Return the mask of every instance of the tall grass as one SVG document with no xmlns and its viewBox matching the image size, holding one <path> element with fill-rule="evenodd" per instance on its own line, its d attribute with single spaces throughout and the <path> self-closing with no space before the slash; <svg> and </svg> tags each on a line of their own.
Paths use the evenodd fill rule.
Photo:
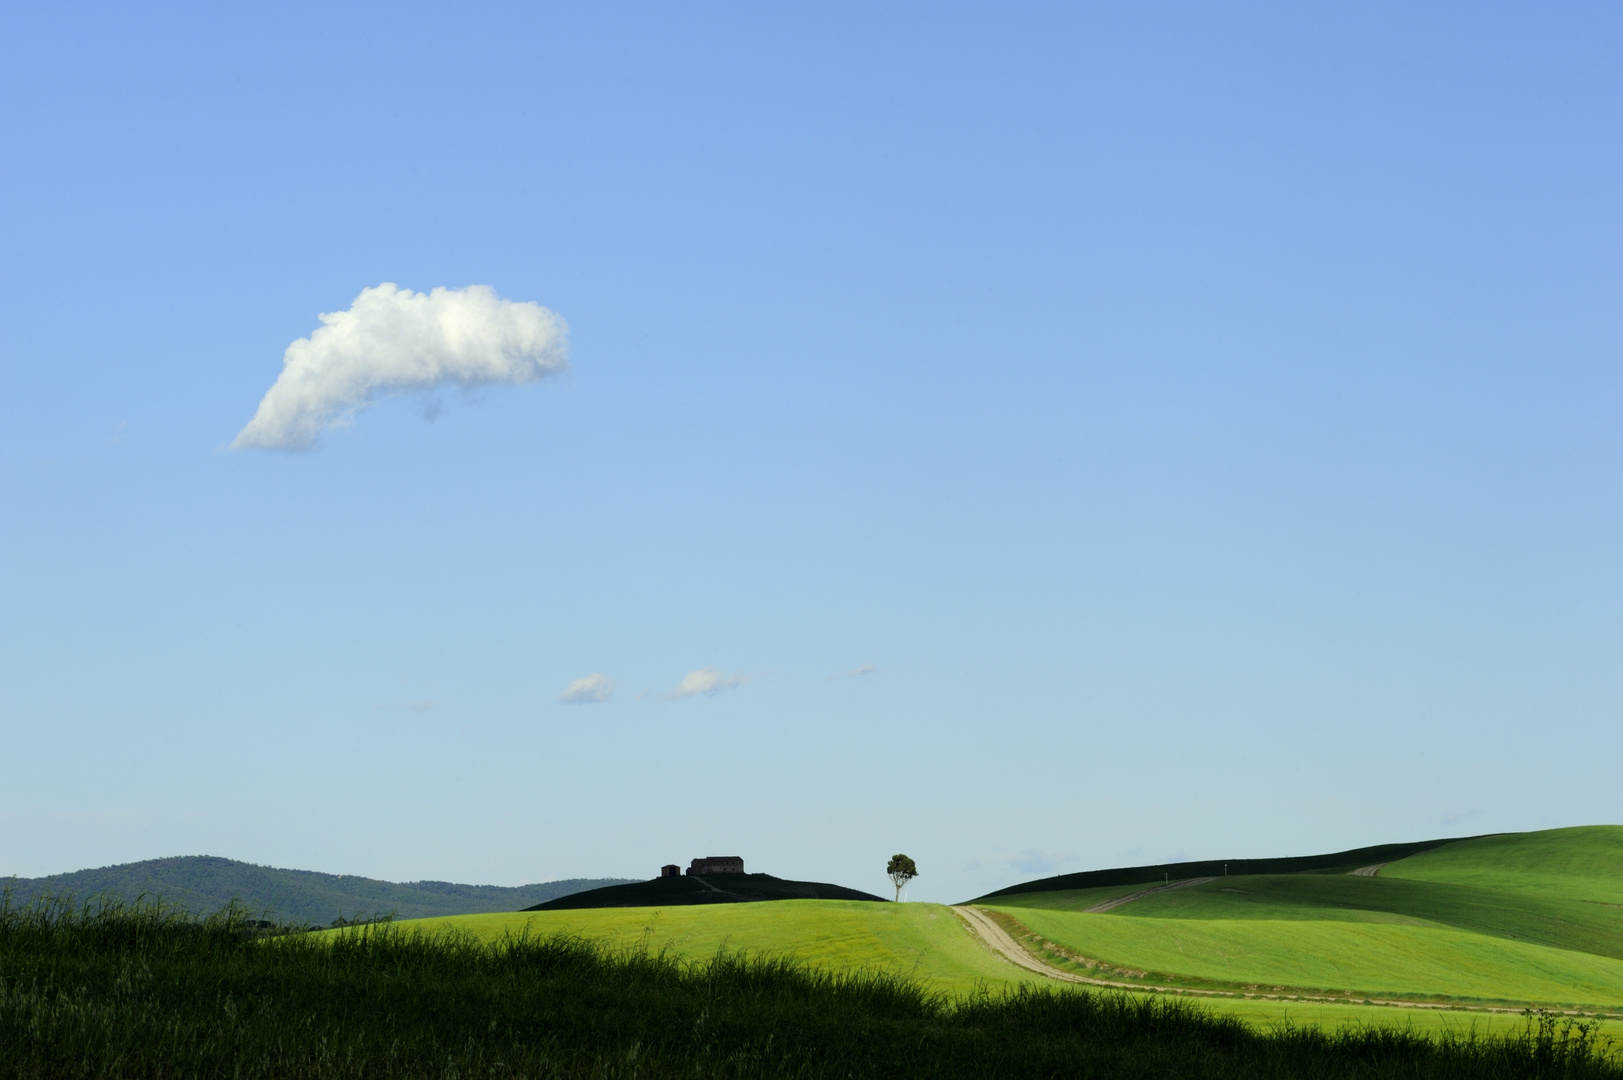
<svg viewBox="0 0 1623 1080">
<path fill-rule="evenodd" d="M 577 939 L 518 935 L 488 944 L 457 935 L 425 936 L 382 923 L 319 934 L 265 931 L 232 908 L 204 921 L 155 905 L 36 903 L 22 909 L 0 902 L 0 1075 L 11 1077 L 455 1078 L 476 1077 L 1568 1077 L 1623 1078 L 1623 1068 L 1602 1053 L 1591 1030 L 1547 1017 L 1532 1019 L 1520 1037 L 1429 1037 L 1384 1028 L 1327 1033 L 1299 1027 L 1264 1034 L 1177 1000 L 1030 988 L 953 1000 L 893 974 L 812 970 L 787 959 L 723 954 L 695 964 L 644 949 L 614 954 Z"/>
</svg>

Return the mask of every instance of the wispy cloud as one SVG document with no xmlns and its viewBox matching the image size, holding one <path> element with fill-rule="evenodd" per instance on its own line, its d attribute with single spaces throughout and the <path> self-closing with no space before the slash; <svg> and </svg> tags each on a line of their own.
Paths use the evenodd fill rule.
<svg viewBox="0 0 1623 1080">
<path fill-rule="evenodd" d="M 594 674 L 572 681 L 557 698 L 558 702 L 565 704 L 587 704 L 609 702 L 618 684 L 604 675 Z"/>
<path fill-rule="evenodd" d="M 830 676 L 828 681 L 833 681 L 846 678 L 856 678 L 877 673 L 880 669 L 871 664 L 864 664 L 848 671 Z"/>
<path fill-rule="evenodd" d="M 261 401 L 255 415 L 230 444 L 235 448 L 310 449 L 324 430 L 347 423 L 353 412 L 380 396 L 448 384 L 470 387 L 494 383 L 520 384 L 567 369 L 567 327 L 560 317 L 538 304 L 504 301 L 487 285 L 418 293 L 386 283 L 363 290 L 347 311 L 320 314 L 323 326 L 287 347 L 280 376 Z M 437 403 L 430 403 L 424 413 L 437 415 Z"/>
<path fill-rule="evenodd" d="M 666 693 L 665 698 L 672 700 L 680 699 L 699 695 L 712 696 L 735 689 L 750 681 L 750 676 L 742 673 L 726 675 L 713 666 L 687 673 L 676 687 Z"/>
</svg>

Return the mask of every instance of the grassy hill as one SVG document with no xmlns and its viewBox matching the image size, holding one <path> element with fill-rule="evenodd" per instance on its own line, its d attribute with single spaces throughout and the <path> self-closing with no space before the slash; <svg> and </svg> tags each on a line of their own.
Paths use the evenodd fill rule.
<svg viewBox="0 0 1623 1080">
<path fill-rule="evenodd" d="M 1322 873 L 1345 873 L 1359 868 L 1406 858 L 1453 842 L 1445 840 L 1373 846 L 1323 855 L 1255 859 L 1215 860 L 1161 864 L 1070 873 L 1014 885 L 985 895 L 974 902 L 1020 894 L 1113 889 L 1195 877 L 1231 875 Z"/>
<path fill-rule="evenodd" d="M 404 918 L 482 912 L 513 911 L 575 892 L 619 883 L 624 879 L 572 879 L 515 887 L 481 886 L 432 881 L 396 883 L 355 876 L 272 868 L 209 855 L 151 860 L 33 879 L 0 879 L 0 885 L 11 890 L 13 903 L 24 903 L 41 894 L 76 896 L 80 901 L 105 895 L 131 902 L 139 896 L 157 897 L 197 914 L 209 914 L 238 899 L 252 912 L 277 921 L 327 926 L 337 919 L 365 918 L 392 912 Z"/>
<path fill-rule="evenodd" d="M 1088 887 L 1003 890 L 977 902 L 1052 964 L 1086 977 L 1143 988 L 1164 987 L 1194 995 L 1206 1006 L 1264 1028 L 1280 1023 L 1394 1024 L 1419 1030 L 1507 1030 L 1521 1024 L 1521 1007 L 1594 1007 L 1611 1016 L 1623 1011 L 1623 909 L 1586 899 L 1606 877 L 1588 870 L 1623 848 L 1623 830 L 1614 827 L 1385 847 L 1290 860 L 1258 860 L 1250 865 L 1299 867 L 1298 872 L 1237 874 L 1200 885 L 1150 894 L 1101 915 L 1083 909 L 1211 864 L 1112 870 L 1047 880 Z M 795 957 L 826 969 L 887 971 L 917 977 L 932 989 L 956 996 L 1023 984 L 1054 985 L 1001 959 L 967 929 L 949 906 L 789 899 L 777 902 L 594 908 L 545 905 L 547 910 L 501 915 L 472 915 L 402 924 L 403 928 L 463 932 L 489 942 L 507 935 L 565 933 L 610 946 L 703 962 L 719 949 Z M 1401 869 L 1440 877 L 1495 873 L 1501 865 L 1509 890 L 1394 874 Z M 1349 873 L 1403 852 L 1374 877 Z M 1364 1001 L 1446 1005 L 1448 1010 L 1368 1005 Z M 1623 1037 L 1623 1023 L 1607 1022 L 1612 1037 Z"/>
<path fill-rule="evenodd" d="M 833 884 L 787 880 L 764 874 L 710 874 L 698 876 L 663 877 L 641 882 L 613 885 L 572 894 L 529 907 L 524 910 L 552 910 L 606 907 L 661 907 L 773 901 L 796 899 L 886 902 L 882 897 Z"/>
<path fill-rule="evenodd" d="M 617 950 L 640 949 L 693 961 L 709 960 L 720 950 L 795 957 L 818 967 L 849 971 L 863 969 L 915 975 L 933 989 L 962 993 L 981 985 L 1047 981 L 1038 976 L 1028 976 L 991 953 L 965 930 L 950 908 L 934 904 L 792 899 L 779 901 L 663 907 L 615 907 L 548 910 L 510 914 L 473 915 L 399 923 L 402 930 L 462 931 L 488 942 L 524 932 L 533 937 L 561 933 L 579 937 Z"/>
<path fill-rule="evenodd" d="M 577 937 L 535 935 L 481 941 L 471 933 L 419 936 L 406 924 L 364 926 L 264 940 L 239 921 L 195 922 L 146 910 L 101 908 L 80 913 L 0 912 L 0 1075 L 19 1078 L 204 1076 L 259 1080 L 383 1077 L 795 1077 L 799 1080 L 1020 1077 L 1139 1077 L 1370 1080 L 1429 1077 L 1492 1080 L 1621 1080 L 1623 1064 L 1600 1032 L 1547 1018 L 1488 1034 L 1480 1029 L 1433 1038 L 1389 1024 L 1324 1032 L 1295 1024 L 1256 1029 L 1174 998 L 1100 994 L 1057 986 L 954 996 L 858 967 L 834 972 L 777 960 L 716 955 L 698 962 L 633 950 L 614 954 Z M 856 917 L 849 947 L 859 947 L 879 928 L 897 960 L 922 944 L 933 957 L 954 951 L 957 941 L 932 929 L 959 916 L 939 906 L 791 901 L 673 908 L 688 919 L 764 919 L 762 933 L 799 923 L 818 934 Z M 534 913 L 528 920 L 575 918 L 647 921 L 646 908 Z M 516 916 L 470 916 L 457 923 Z"/>
<path fill-rule="evenodd" d="M 1389 865 L 1381 871 L 1380 877 L 1447 883 L 1491 889 L 1496 892 L 1512 892 L 1615 905 L 1623 904 L 1623 826 L 1590 826 L 1535 833 L 1486 836 L 1451 843 Z"/>
<path fill-rule="evenodd" d="M 1382 861 L 1373 848 L 1295 862 L 1298 871 L 1258 873 L 1233 872 L 1256 864 L 1230 862 L 1227 877 L 1147 894 L 1103 913 L 1085 909 L 1156 883 L 1211 875 L 1210 863 L 1180 864 L 1148 877 L 1142 870 L 1068 876 L 1051 889 L 1032 883 L 993 893 L 975 902 L 999 914 L 1005 926 L 1064 970 L 1134 984 L 1226 990 L 1280 996 L 1330 996 L 1509 1006 L 1526 1004 L 1623 1010 L 1623 827 L 1602 826 L 1484 837 L 1383 849 L 1400 857 Z M 1352 876 L 1348 869 L 1384 863 L 1374 876 Z M 1093 887 L 1076 887 L 1079 876 Z"/>
</svg>

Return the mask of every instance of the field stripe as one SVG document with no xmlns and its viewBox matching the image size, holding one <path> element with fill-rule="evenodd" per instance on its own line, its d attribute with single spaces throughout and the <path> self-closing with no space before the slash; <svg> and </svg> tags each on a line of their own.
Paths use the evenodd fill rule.
<svg viewBox="0 0 1623 1080">
<path fill-rule="evenodd" d="M 1186 879 L 1142 890 L 1117 898 L 1099 903 L 1085 909 L 1085 912 L 1095 914 L 1109 912 L 1126 904 L 1150 895 L 1217 880 L 1215 876 Z"/>
<path fill-rule="evenodd" d="M 1197 998 L 1353 1005 L 1428 1011 L 1515 1015 L 1534 1007 L 1557 1015 L 1623 1019 L 1623 1013 L 1603 1006 L 1565 1007 L 1539 1003 L 1516 1004 L 1462 1003 L 1420 1000 L 1389 996 L 1357 997 L 1305 987 L 1279 986 L 1270 992 L 1172 986 L 1087 977 L 1053 967 L 1019 942 L 981 910 L 966 904 L 952 908 L 981 940 L 998 955 L 1021 968 L 1062 981 L 1143 993 L 1183 995 Z M 1028 929 L 1006 910 L 998 912 L 1023 929 Z M 1195 883 L 1193 879 L 1173 886 Z"/>
</svg>

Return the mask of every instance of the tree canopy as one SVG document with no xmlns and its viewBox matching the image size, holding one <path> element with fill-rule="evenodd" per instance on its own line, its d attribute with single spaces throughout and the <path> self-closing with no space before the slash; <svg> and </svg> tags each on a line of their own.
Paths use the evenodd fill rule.
<svg viewBox="0 0 1623 1080">
<path fill-rule="evenodd" d="M 892 856 L 887 865 L 887 873 L 896 887 L 896 898 L 899 903 L 901 889 L 910 881 L 919 876 L 917 866 L 912 858 L 904 854 L 897 854 Z"/>
</svg>

